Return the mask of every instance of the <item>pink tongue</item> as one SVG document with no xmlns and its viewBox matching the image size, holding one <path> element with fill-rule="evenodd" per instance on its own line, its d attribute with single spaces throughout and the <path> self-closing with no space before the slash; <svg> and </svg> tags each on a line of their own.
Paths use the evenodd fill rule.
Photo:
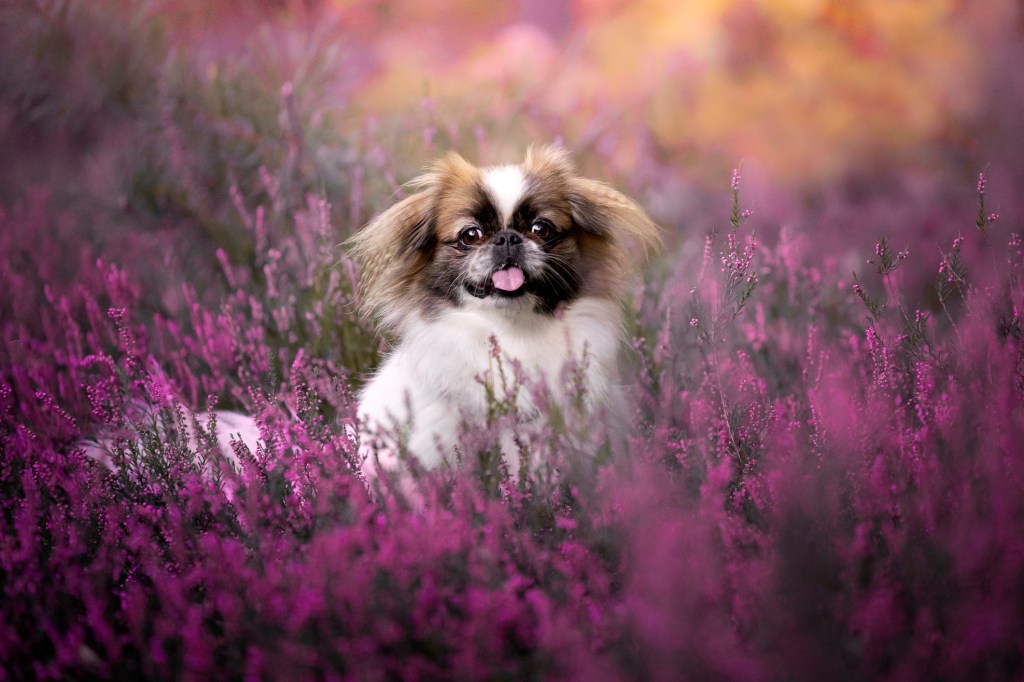
<svg viewBox="0 0 1024 682">
<path fill-rule="evenodd" d="M 521 269 L 513 266 L 506 269 L 497 271 L 492 276 L 493 285 L 498 289 L 511 292 L 517 290 L 523 285 L 525 278 Z"/>
</svg>

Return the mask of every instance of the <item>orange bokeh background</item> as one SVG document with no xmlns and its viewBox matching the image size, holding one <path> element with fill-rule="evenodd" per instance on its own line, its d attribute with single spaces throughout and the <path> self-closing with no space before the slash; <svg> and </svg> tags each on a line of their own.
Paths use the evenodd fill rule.
<svg viewBox="0 0 1024 682">
<path fill-rule="evenodd" d="M 988 0 L 984 3 L 935 0 L 706 0 L 697 3 L 668 0 L 526 0 L 497 6 L 464 0 L 440 2 L 337 0 L 324 8 L 361 39 L 372 68 L 357 92 L 362 108 L 386 116 L 416 109 L 426 100 L 441 119 L 521 117 L 554 121 L 570 148 L 614 144 L 612 158 L 624 173 L 651 155 L 682 167 L 715 158 L 756 160 L 780 183 L 822 185 L 849 174 L 895 164 L 916 167 L 955 161 L 978 148 L 998 80 L 1000 48 L 1020 41 L 1020 6 L 1012 0 Z"/>
</svg>

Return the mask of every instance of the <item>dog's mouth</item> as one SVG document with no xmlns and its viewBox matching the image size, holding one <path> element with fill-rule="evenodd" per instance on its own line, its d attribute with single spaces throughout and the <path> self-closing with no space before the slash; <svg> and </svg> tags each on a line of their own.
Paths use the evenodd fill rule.
<svg viewBox="0 0 1024 682">
<path fill-rule="evenodd" d="M 482 284 L 467 283 L 466 288 L 469 293 L 478 298 L 485 298 L 492 295 L 497 295 L 510 298 L 517 297 L 525 293 L 526 275 L 515 261 L 505 263 L 502 268 L 493 272 L 488 281 Z"/>
</svg>

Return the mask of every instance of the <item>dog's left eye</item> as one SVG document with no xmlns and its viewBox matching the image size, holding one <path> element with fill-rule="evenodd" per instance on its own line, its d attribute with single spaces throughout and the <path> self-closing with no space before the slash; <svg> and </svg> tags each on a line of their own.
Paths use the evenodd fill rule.
<svg viewBox="0 0 1024 682">
<path fill-rule="evenodd" d="M 553 231 L 551 224 L 544 220 L 539 219 L 533 222 L 531 229 L 532 234 L 538 237 L 538 238 L 546 240 L 550 237 Z"/>
</svg>

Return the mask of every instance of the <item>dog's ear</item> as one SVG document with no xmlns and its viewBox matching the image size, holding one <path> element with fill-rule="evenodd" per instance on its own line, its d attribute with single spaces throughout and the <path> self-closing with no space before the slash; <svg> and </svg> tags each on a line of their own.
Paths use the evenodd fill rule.
<svg viewBox="0 0 1024 682">
<path fill-rule="evenodd" d="M 430 261 L 438 242 L 436 222 L 439 198 L 455 183 L 472 178 L 476 172 L 475 167 L 456 153 L 451 152 L 437 160 L 421 175 L 407 183 L 406 187 L 413 193 L 382 213 L 343 245 L 360 266 L 360 308 L 364 314 L 376 316 L 381 327 L 390 327 L 400 323 L 408 307 L 408 300 L 413 290 L 415 278 Z"/>
<path fill-rule="evenodd" d="M 552 183 L 567 186 L 572 219 L 578 228 L 584 232 L 603 239 L 619 247 L 624 247 L 629 242 L 637 242 L 646 254 L 661 245 L 660 230 L 650 219 L 641 207 L 623 194 L 603 183 L 578 176 L 577 169 L 570 156 L 564 149 L 553 146 L 533 146 L 527 152 L 524 164 L 531 174 L 548 179 Z"/>
<path fill-rule="evenodd" d="M 599 181 L 573 176 L 569 181 L 569 201 L 572 218 L 577 227 L 584 232 L 605 239 L 623 249 L 631 242 L 640 246 L 645 255 L 659 248 L 662 242 L 660 230 L 639 205 L 625 195 Z"/>
<path fill-rule="evenodd" d="M 415 272 L 425 259 L 423 254 L 429 252 L 437 242 L 433 216 L 435 199 L 433 185 L 423 184 L 423 188 L 383 212 L 347 241 L 344 246 L 360 267 L 361 308 L 365 314 L 377 314 L 398 294 L 402 280 Z"/>
</svg>

